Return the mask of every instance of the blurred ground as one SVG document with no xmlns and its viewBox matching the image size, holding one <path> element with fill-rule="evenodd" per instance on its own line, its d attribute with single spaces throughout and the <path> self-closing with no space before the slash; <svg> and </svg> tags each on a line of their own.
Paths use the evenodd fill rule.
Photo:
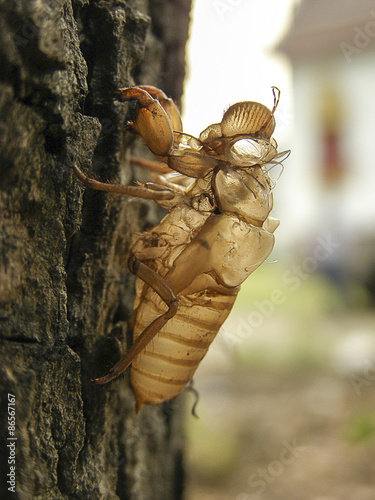
<svg viewBox="0 0 375 500">
<path fill-rule="evenodd" d="M 368 305 L 365 292 L 360 285 L 351 284 L 346 289 L 338 288 L 319 275 L 311 274 L 293 285 L 287 278 L 288 267 L 264 265 L 245 284 L 235 309 L 198 371 L 194 381 L 201 397 L 197 410 L 200 419 L 188 416 L 188 463 L 187 500 L 374 500 L 375 494 L 375 312 Z"/>
</svg>

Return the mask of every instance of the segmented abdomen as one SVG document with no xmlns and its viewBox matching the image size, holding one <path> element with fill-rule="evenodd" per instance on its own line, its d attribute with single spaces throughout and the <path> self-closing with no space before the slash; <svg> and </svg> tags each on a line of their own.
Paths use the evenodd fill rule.
<svg viewBox="0 0 375 500">
<path fill-rule="evenodd" d="M 133 362 L 131 368 L 131 378 L 136 400 L 137 412 L 143 404 L 158 404 L 177 396 L 192 377 L 199 364 L 229 313 L 237 295 L 226 295 L 213 291 L 206 291 L 202 293 L 179 297 L 179 305 L 177 313 L 167 323 Z M 164 313 L 167 309 L 165 304 L 153 290 L 148 289 L 135 313 L 134 336 L 134 341 L 145 328 L 157 317 Z"/>
</svg>

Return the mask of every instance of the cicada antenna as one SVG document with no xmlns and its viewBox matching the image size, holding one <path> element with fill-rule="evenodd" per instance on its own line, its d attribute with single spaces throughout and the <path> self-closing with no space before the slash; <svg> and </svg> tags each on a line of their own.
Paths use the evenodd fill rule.
<svg viewBox="0 0 375 500">
<path fill-rule="evenodd" d="M 256 134 L 261 135 L 266 129 L 273 118 L 278 105 L 279 104 L 281 92 L 278 87 L 274 86 L 271 87 L 273 93 L 274 101 L 273 107 L 269 117 Z"/>
<path fill-rule="evenodd" d="M 276 110 L 279 103 L 280 99 L 281 92 L 279 88 L 275 86 L 272 86 L 271 88 L 273 93 L 274 101 L 273 110 L 272 108 L 271 115 L 273 116 Z M 277 92 L 277 96 L 276 94 Z"/>
</svg>

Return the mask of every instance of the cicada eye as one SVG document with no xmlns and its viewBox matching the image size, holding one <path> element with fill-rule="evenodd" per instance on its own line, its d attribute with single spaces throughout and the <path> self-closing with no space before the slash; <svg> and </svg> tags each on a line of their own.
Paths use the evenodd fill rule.
<svg viewBox="0 0 375 500">
<path fill-rule="evenodd" d="M 257 164 L 261 160 L 264 155 L 264 149 L 256 140 L 248 139 L 239 139 L 230 147 L 229 153 L 235 165 L 240 166 L 248 166 Z"/>
</svg>

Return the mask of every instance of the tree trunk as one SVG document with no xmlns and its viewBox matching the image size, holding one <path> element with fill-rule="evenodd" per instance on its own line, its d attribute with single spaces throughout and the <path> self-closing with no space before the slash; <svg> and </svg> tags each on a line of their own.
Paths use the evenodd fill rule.
<svg viewBox="0 0 375 500">
<path fill-rule="evenodd" d="M 137 417 L 134 410 L 134 400 L 127 375 L 108 385 L 96 386 L 90 379 L 104 374 L 119 358 L 130 339 L 126 337 L 132 312 L 134 279 L 127 270 L 127 257 L 132 234 L 155 221 L 156 214 L 148 203 L 86 190 L 71 173 L 72 163 L 102 179 L 118 179 L 125 184 L 133 181 L 127 159 L 132 138 L 124 127 L 126 105 L 114 102 L 114 89 L 141 83 L 159 86 L 179 102 L 184 74 L 184 53 L 189 21 L 190 0 L 129 1 L 119 0 L 2 0 L 0 4 L 1 41 L 0 50 L 0 146 L 1 150 L 0 177 L 0 323 L 1 327 L 0 408 L 1 447 L 0 452 L 0 498 L 41 499 L 182 499 L 183 479 L 182 399 L 160 407 L 144 407 Z"/>
</svg>

